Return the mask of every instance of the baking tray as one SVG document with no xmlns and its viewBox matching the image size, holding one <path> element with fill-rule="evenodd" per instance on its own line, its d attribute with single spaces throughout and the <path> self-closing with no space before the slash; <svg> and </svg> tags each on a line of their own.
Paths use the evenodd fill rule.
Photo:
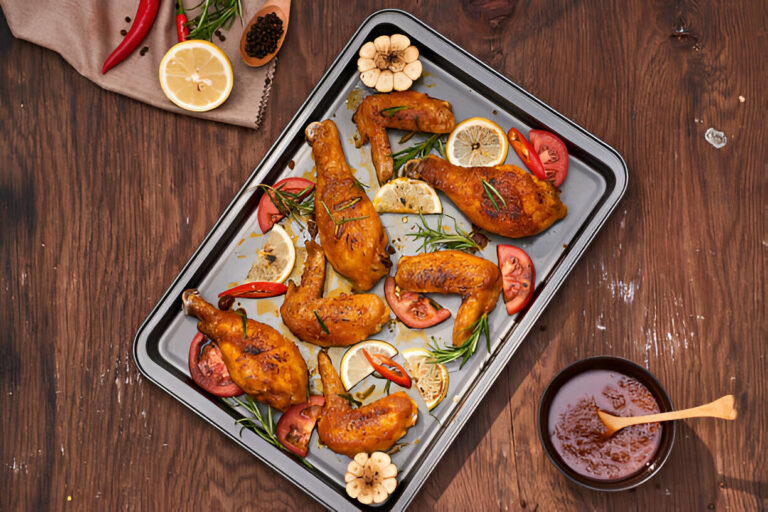
<svg viewBox="0 0 768 512">
<path fill-rule="evenodd" d="M 255 211 L 262 193 L 258 185 L 290 176 L 315 177 L 311 151 L 304 138 L 304 129 L 309 122 L 330 118 L 338 124 L 346 159 L 360 181 L 370 185 L 369 198 L 375 193 L 377 183 L 370 157 L 370 146 L 355 148 L 352 116 L 357 99 L 372 92 L 361 84 L 356 67 L 358 49 L 363 43 L 383 34 L 405 33 L 420 50 L 425 75 L 414 84 L 414 89 L 451 102 L 457 122 L 478 115 L 493 119 L 505 129 L 513 125 L 525 134 L 533 127 L 555 132 L 567 143 L 570 158 L 569 175 L 560 189 L 569 214 L 540 235 L 512 241 L 493 235 L 481 255 L 495 262 L 497 243 L 510 243 L 522 247 L 532 258 L 537 272 L 536 295 L 526 310 L 509 318 L 501 300 L 489 318 L 491 330 L 491 353 L 481 341 L 476 353 L 460 371 L 458 362 L 449 363 L 450 385 L 446 399 L 429 414 L 414 388 L 409 391 L 419 405 L 419 421 L 401 441 L 405 446 L 391 457 L 400 471 L 396 492 L 377 509 L 402 510 L 406 508 L 476 408 L 623 195 L 627 187 L 628 171 L 622 157 L 613 149 L 412 16 L 400 10 L 382 10 L 366 19 L 337 57 L 139 329 L 134 341 L 134 358 L 142 374 L 329 509 L 352 510 L 365 507 L 346 496 L 343 477 L 349 459 L 318 446 L 315 431 L 307 459 L 315 468 L 310 469 L 234 422 L 241 415 L 195 386 L 187 373 L 188 346 L 196 331 L 196 320 L 181 313 L 181 291 L 196 287 L 212 303 L 218 292 L 245 278 L 260 236 Z M 452 320 L 424 331 L 412 330 L 394 321 L 373 337 L 393 343 L 400 350 L 425 345 L 432 336 L 443 345 L 451 341 Z M 396 267 L 398 256 L 418 252 L 417 244 L 405 235 L 420 221 L 416 215 L 384 214 L 381 219 L 397 252 L 392 259 Z M 283 297 L 241 302 L 250 317 L 272 325 L 295 341 L 276 313 Z M 445 213 L 456 218 L 467 232 L 472 226 L 441 192 Z M 297 342 L 311 370 L 316 367 L 317 346 Z M 455 313 L 461 299 L 442 295 L 437 299 Z M 325 290 L 344 289 L 344 280 L 330 274 Z M 298 247 L 308 238 L 289 224 L 288 231 L 295 234 Z M 344 348 L 334 348 L 329 351 L 337 367 Z M 512 150 L 506 161 L 524 167 Z M 395 151 L 401 134 L 389 133 Z M 383 279 L 371 292 L 383 296 Z M 372 376 L 354 389 L 366 389 Z M 319 380 L 315 374 L 310 383 L 315 388 Z M 433 227 L 437 219 L 432 215 L 427 219 Z M 382 393 L 378 389 L 368 402 Z"/>
</svg>

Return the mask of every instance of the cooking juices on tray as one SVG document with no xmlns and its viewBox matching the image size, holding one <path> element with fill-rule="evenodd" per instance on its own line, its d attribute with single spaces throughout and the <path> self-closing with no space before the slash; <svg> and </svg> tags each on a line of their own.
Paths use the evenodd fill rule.
<svg viewBox="0 0 768 512">
<path fill-rule="evenodd" d="M 657 423 L 643 424 L 628 427 L 609 437 L 605 435 L 607 430 L 597 415 L 597 409 L 621 416 L 635 416 L 660 412 L 659 406 L 649 390 L 636 379 L 611 370 L 593 369 L 576 375 L 563 385 L 555 396 L 549 410 L 548 428 L 550 439 L 558 454 L 571 469 L 588 478 L 609 481 L 624 479 L 640 471 L 651 462 L 661 443 L 662 426 Z"/>
</svg>

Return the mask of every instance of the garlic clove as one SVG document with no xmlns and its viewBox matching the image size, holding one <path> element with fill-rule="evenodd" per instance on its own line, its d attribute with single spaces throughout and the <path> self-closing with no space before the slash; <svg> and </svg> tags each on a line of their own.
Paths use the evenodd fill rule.
<svg viewBox="0 0 768 512">
<path fill-rule="evenodd" d="M 393 86 L 396 91 L 404 91 L 410 88 L 413 82 L 404 72 L 398 72 L 394 74 Z"/>
<path fill-rule="evenodd" d="M 381 72 L 378 68 L 374 68 L 364 72 L 360 76 L 362 83 L 368 87 L 374 87 L 377 83 L 380 77 Z"/>
<path fill-rule="evenodd" d="M 383 469 L 387 465 L 391 464 L 391 457 L 384 452 L 377 451 L 371 454 L 370 459 L 370 464 L 375 464 L 373 465 L 378 466 L 379 470 Z"/>
<path fill-rule="evenodd" d="M 357 62 L 358 71 L 363 72 L 373 69 L 376 65 L 373 59 L 365 58 L 360 58 Z"/>
<path fill-rule="evenodd" d="M 375 84 L 375 89 L 380 92 L 384 93 L 391 92 L 394 86 L 394 74 L 389 70 L 385 70 L 380 73 Z"/>
<path fill-rule="evenodd" d="M 373 42 L 368 41 L 362 46 L 359 51 L 359 56 L 362 58 L 373 59 L 377 52 L 376 48 Z"/>
<path fill-rule="evenodd" d="M 403 71 L 405 75 L 409 78 L 414 81 L 420 77 L 422 73 L 422 65 L 420 61 L 416 60 L 406 65 Z"/>
<path fill-rule="evenodd" d="M 390 51 L 400 51 L 404 50 L 410 46 L 410 41 L 408 37 L 402 34 L 395 34 L 390 37 Z"/>
<path fill-rule="evenodd" d="M 413 46 L 408 46 L 410 47 L 405 48 L 399 56 L 407 63 L 413 62 L 419 58 L 419 51 L 417 47 Z"/>
<path fill-rule="evenodd" d="M 388 479 L 396 477 L 398 472 L 396 466 L 391 463 L 380 470 L 380 476 L 384 479 Z"/>
<path fill-rule="evenodd" d="M 383 486 L 377 485 L 373 490 L 373 502 L 378 504 L 385 501 L 389 494 Z"/>
<path fill-rule="evenodd" d="M 373 501 L 373 490 L 368 486 L 362 486 L 359 493 L 356 497 L 360 503 L 367 504 L 371 504 Z"/>
<path fill-rule="evenodd" d="M 355 462 L 361 466 L 361 474 L 362 472 L 362 468 L 368 460 L 369 458 L 368 454 L 365 452 L 361 452 L 357 454 L 356 454 L 354 458 L 354 462 Z"/>
<path fill-rule="evenodd" d="M 390 494 L 394 491 L 397 485 L 397 482 L 396 478 L 387 478 L 383 480 L 382 481 L 380 485 L 383 486 L 386 491 Z"/>
<path fill-rule="evenodd" d="M 391 44 L 389 36 L 384 35 L 376 38 L 373 43 L 378 53 L 383 54 L 387 54 L 390 50 L 390 46 Z"/>
<path fill-rule="evenodd" d="M 363 488 L 363 484 L 360 479 L 356 479 L 352 481 L 347 483 L 346 487 L 346 491 L 349 496 L 354 499 L 359 496 Z"/>
</svg>

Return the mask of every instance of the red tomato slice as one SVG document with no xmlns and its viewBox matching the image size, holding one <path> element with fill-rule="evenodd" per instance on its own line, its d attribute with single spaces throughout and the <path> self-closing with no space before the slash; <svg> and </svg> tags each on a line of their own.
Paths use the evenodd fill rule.
<svg viewBox="0 0 768 512">
<path fill-rule="evenodd" d="M 280 442 L 289 450 L 300 457 L 304 457 L 307 455 L 310 438 L 325 401 L 324 397 L 319 395 L 312 395 L 309 402 L 291 406 L 280 418 L 277 424 L 276 429 L 277 436 Z"/>
<path fill-rule="evenodd" d="M 521 249 L 512 245 L 502 245 L 497 246 L 497 254 L 503 281 L 503 295 L 508 314 L 511 315 L 523 309 L 529 302 L 533 295 L 535 282 L 535 269 L 529 256 Z"/>
<path fill-rule="evenodd" d="M 208 338 L 199 332 L 191 342 L 189 353 L 189 368 L 192 378 L 199 387 L 216 396 L 227 397 L 240 395 L 244 392 L 232 381 L 229 373 L 224 363 L 220 349 Z"/>
<path fill-rule="evenodd" d="M 273 225 L 284 217 L 275 205 L 273 201 L 274 197 L 272 192 L 267 190 L 261 198 L 258 206 L 257 219 L 262 232 L 265 233 L 271 229 Z M 301 199 L 305 198 L 312 190 L 315 184 L 311 181 L 303 178 L 295 177 L 284 179 L 274 184 L 273 188 L 296 194 L 306 190 L 306 192 L 300 196 Z"/>
<path fill-rule="evenodd" d="M 413 328 L 424 328 L 433 326 L 445 320 L 451 316 L 451 312 L 447 309 L 442 307 L 434 301 L 423 295 L 418 293 L 406 291 L 397 291 L 394 278 L 389 275 L 385 281 L 384 291 L 387 302 L 397 317 L 407 326 Z"/>
<path fill-rule="evenodd" d="M 547 176 L 544 168 L 535 150 L 519 131 L 514 128 L 510 128 L 508 132 L 508 139 L 510 144 L 529 170 L 540 179 L 546 180 Z"/>
<path fill-rule="evenodd" d="M 565 145 L 560 138 L 549 132 L 541 130 L 531 130 L 529 133 L 530 140 L 546 172 L 546 179 L 551 182 L 555 187 L 559 187 L 566 177 L 568 170 L 568 153 Z"/>
</svg>

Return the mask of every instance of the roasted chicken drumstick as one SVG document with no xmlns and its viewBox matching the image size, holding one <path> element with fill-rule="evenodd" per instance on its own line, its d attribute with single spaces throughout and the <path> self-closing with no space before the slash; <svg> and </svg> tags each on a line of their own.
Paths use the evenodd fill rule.
<svg viewBox="0 0 768 512">
<path fill-rule="evenodd" d="M 567 208 L 559 199 L 559 191 L 548 182 L 544 181 L 514 165 L 503 165 L 496 167 L 475 167 L 467 168 L 453 165 L 438 157 L 431 155 L 423 159 L 409 161 L 404 166 L 405 175 L 411 178 L 421 179 L 444 192 L 449 198 L 469 219 L 474 224 L 490 232 L 511 238 L 522 238 L 540 233 L 556 221 L 566 216 Z"/>
<path fill-rule="evenodd" d="M 400 257 L 395 278 L 397 286 L 404 290 L 423 293 L 460 294 L 463 300 L 457 313 L 452 336 L 454 345 L 459 346 L 470 336 L 473 324 L 484 314 L 488 314 L 495 308 L 502 286 L 502 278 L 498 267 L 488 260 L 456 250 L 445 250 L 436 252 Z"/>
<path fill-rule="evenodd" d="M 381 185 L 393 176 L 393 162 L 392 153 L 386 129 L 398 129 L 412 132 L 449 133 L 455 128 L 455 120 L 448 102 L 430 97 L 425 94 L 412 91 L 405 91 L 386 94 L 376 94 L 365 98 L 353 116 L 363 144 L 370 140 L 372 159 Z"/>
<path fill-rule="evenodd" d="M 346 162 L 342 149 L 337 128 L 332 120 L 311 123 L 305 130 L 306 137 L 312 147 L 317 173 L 314 211 L 320 240 L 328 260 L 337 272 L 350 280 L 356 288 L 364 291 L 372 288 L 381 277 L 388 273 L 391 263 L 387 250 L 388 238 L 377 213 L 365 192 L 355 179 Z"/>
<path fill-rule="evenodd" d="M 301 280 L 301 284 L 298 288 L 291 280 L 280 310 L 283 321 L 298 339 L 325 347 L 336 346 L 345 346 L 358 342 L 379 331 L 389 318 L 389 310 L 379 296 L 371 294 L 355 294 L 324 298 L 322 296 L 325 277 L 326 261 L 322 248 L 312 240 L 306 243 L 307 257 Z"/>
<path fill-rule="evenodd" d="M 325 402 L 317 426 L 320 439 L 332 451 L 352 457 L 361 452 L 387 451 L 416 423 L 418 416 L 418 406 L 409 395 L 402 391 L 394 393 L 354 410 L 342 395 L 347 393 L 325 350 L 318 353 L 318 368 L 322 380 Z"/>
<path fill-rule="evenodd" d="M 296 345 L 270 326 L 247 318 L 244 334 L 242 317 L 237 312 L 220 310 L 204 300 L 197 290 L 187 290 L 181 295 L 185 313 L 199 318 L 198 330 L 213 340 L 218 346 L 222 354 L 222 358 L 230 374 L 232 381 L 240 387 L 243 391 L 257 400 L 281 411 L 285 411 L 292 405 L 306 402 L 308 394 L 308 370 L 305 362 Z"/>
</svg>

